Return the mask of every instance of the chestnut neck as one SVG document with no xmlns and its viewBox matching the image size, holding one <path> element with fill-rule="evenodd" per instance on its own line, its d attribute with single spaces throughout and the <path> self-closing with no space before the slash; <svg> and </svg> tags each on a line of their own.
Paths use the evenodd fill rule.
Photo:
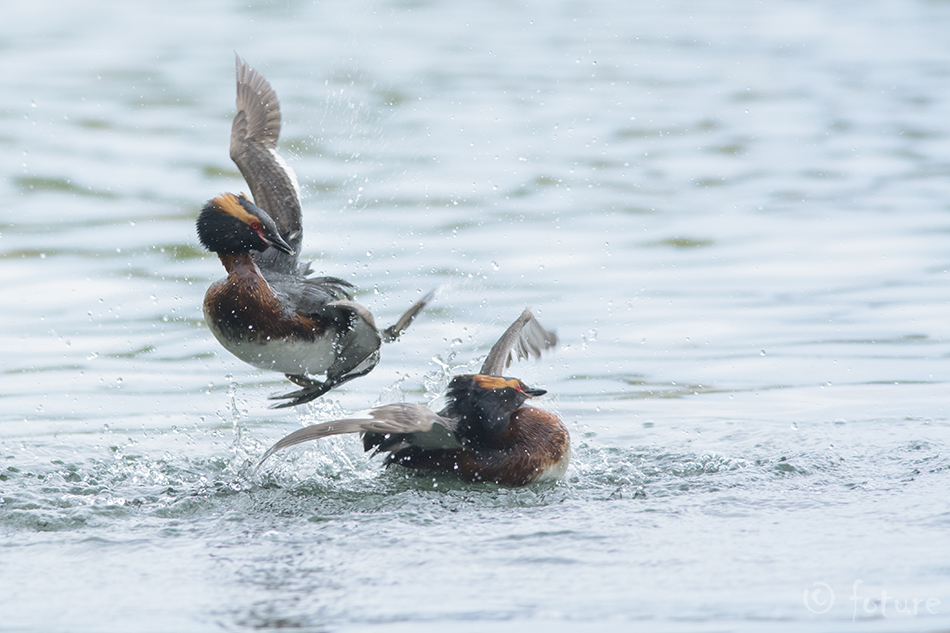
<svg viewBox="0 0 950 633">
<path fill-rule="evenodd" d="M 219 254 L 220 261 L 229 274 L 235 274 L 239 276 L 252 276 L 261 277 L 260 271 L 250 254 L 246 252 L 238 254 Z"/>
</svg>

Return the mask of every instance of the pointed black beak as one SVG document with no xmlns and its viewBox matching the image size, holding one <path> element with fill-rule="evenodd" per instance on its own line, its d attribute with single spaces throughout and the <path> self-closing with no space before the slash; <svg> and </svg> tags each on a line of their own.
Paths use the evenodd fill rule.
<svg viewBox="0 0 950 633">
<path fill-rule="evenodd" d="M 293 249 L 281 238 L 279 234 L 275 233 L 272 235 L 262 237 L 267 244 L 276 249 L 289 255 L 294 255 L 295 253 Z"/>
<path fill-rule="evenodd" d="M 524 393 L 530 397 L 535 397 L 543 395 L 547 393 L 547 391 L 543 389 L 535 388 L 529 388 L 524 389 Z"/>
<path fill-rule="evenodd" d="M 263 226 L 257 228 L 257 233 L 262 241 L 269 246 L 274 248 L 289 255 L 294 255 L 295 251 L 281 236 L 276 224 L 270 216 L 262 209 L 253 203 L 242 194 L 238 197 L 238 201 L 247 212 L 255 215 L 260 219 Z"/>
</svg>

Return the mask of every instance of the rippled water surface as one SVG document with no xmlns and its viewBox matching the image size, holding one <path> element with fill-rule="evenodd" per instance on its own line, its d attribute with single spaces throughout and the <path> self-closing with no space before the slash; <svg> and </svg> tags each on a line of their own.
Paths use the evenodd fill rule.
<svg viewBox="0 0 950 633">
<path fill-rule="evenodd" d="M 502 631 L 543 630 L 766 631 L 945 631 L 950 629 L 950 318 L 950 3 L 940 0 L 673 2 L 420 2 L 7 3 L 0 26 L 2 194 L 0 273 L 6 304 L 0 315 L 0 630 L 5 631 Z M 297 411 L 269 411 L 266 398 L 288 383 L 230 358 L 209 334 L 199 308 L 205 288 L 224 271 L 198 244 L 192 222 L 205 199 L 247 188 L 228 156 L 236 50 L 271 81 L 283 103 L 282 151 L 301 179 L 305 213 L 304 253 L 318 271 L 347 278 L 384 325 L 432 287 L 438 298 L 372 373 Z M 268 444 L 297 427 L 385 401 L 434 402 L 451 374 L 476 369 L 491 343 L 527 304 L 562 338 L 557 353 L 510 371 L 550 393 L 539 401 L 564 419 L 574 439 L 573 461 L 564 482 L 516 490 L 412 475 L 365 456 L 353 436 L 283 452 L 259 473 L 252 467 Z"/>
</svg>

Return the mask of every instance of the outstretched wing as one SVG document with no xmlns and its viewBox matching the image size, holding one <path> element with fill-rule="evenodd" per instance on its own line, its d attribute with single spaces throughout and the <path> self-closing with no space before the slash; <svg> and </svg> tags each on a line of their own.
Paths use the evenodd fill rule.
<svg viewBox="0 0 950 633">
<path fill-rule="evenodd" d="M 230 143 L 230 155 L 249 185 L 255 204 L 263 209 L 273 218 L 283 239 L 299 254 L 302 241 L 302 231 L 299 187 L 294 172 L 277 153 L 276 147 L 280 131 L 281 118 L 279 102 L 275 92 L 263 76 L 236 56 L 237 76 L 237 113 L 233 121 Z M 263 259 L 282 261 L 269 250 L 263 254 Z M 296 268 L 296 257 L 292 261 Z"/>
<path fill-rule="evenodd" d="M 385 435 L 413 435 L 413 443 L 422 446 L 437 446 L 447 448 L 460 446 L 454 435 L 455 421 L 438 415 L 423 405 L 407 403 L 397 403 L 382 406 L 360 412 L 349 418 L 341 419 L 307 427 L 294 432 L 275 443 L 261 458 L 259 465 L 279 450 L 305 442 L 335 435 L 351 433 L 375 433 Z"/>
<path fill-rule="evenodd" d="M 515 355 L 518 360 L 532 357 L 539 358 L 542 352 L 555 346 L 558 341 L 556 333 L 545 329 L 535 317 L 529 307 L 525 309 L 516 321 L 512 323 L 499 340 L 494 344 L 482 366 L 480 374 L 491 376 L 501 376 L 510 365 Z"/>
<path fill-rule="evenodd" d="M 419 300 L 412 305 L 393 325 L 381 331 L 382 338 L 384 342 L 388 343 L 396 341 L 402 333 L 406 330 L 416 317 L 435 296 L 435 290 L 431 290 Z"/>
</svg>

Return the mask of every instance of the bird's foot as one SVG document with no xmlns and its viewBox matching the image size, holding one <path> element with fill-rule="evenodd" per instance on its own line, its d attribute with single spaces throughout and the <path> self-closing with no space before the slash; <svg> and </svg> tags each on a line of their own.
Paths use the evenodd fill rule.
<svg viewBox="0 0 950 633">
<path fill-rule="evenodd" d="M 319 381 L 300 375 L 285 375 L 288 379 L 302 388 L 298 390 L 283 394 L 276 394 L 269 397 L 270 400 L 285 400 L 269 407 L 275 409 L 286 408 L 301 405 L 316 399 L 328 392 L 339 383 L 328 379 L 325 381 Z"/>
</svg>

